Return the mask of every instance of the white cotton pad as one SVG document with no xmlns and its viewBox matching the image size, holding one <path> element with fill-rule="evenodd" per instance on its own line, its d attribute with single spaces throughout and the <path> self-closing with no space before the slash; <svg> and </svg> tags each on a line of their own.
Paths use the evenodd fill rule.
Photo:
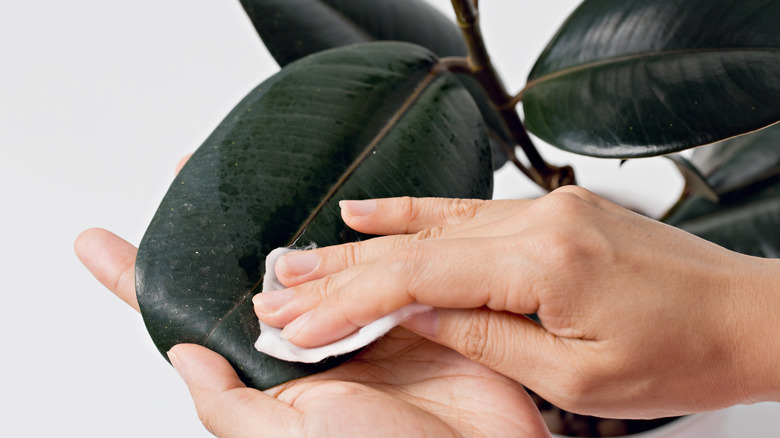
<svg viewBox="0 0 780 438">
<path fill-rule="evenodd" d="M 397 310 L 363 327 L 349 336 L 324 346 L 311 348 L 302 348 L 295 345 L 280 336 L 281 329 L 269 326 L 260 321 L 261 333 L 255 344 L 255 348 L 261 352 L 279 359 L 292 362 L 314 363 L 319 362 L 328 357 L 345 354 L 362 348 L 379 338 L 405 320 L 415 314 L 431 310 L 431 306 L 414 303 Z M 266 257 L 266 270 L 263 282 L 263 292 L 273 290 L 283 289 L 284 287 L 278 280 L 275 273 L 275 263 L 283 255 L 294 250 L 286 248 L 277 248 Z"/>
</svg>

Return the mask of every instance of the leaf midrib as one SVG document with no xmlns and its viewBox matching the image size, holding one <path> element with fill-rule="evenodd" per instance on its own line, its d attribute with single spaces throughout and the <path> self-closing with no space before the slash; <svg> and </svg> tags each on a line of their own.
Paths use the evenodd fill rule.
<svg viewBox="0 0 780 438">
<path fill-rule="evenodd" d="M 298 239 L 313 220 L 322 210 L 327 203 L 332 200 L 335 195 L 338 191 L 354 173 L 361 164 L 370 156 L 372 152 L 381 141 L 386 138 L 390 131 L 408 111 L 414 103 L 440 73 L 442 69 L 439 63 L 433 67 L 430 73 L 425 76 L 410 95 L 396 111 L 377 134 L 366 146 L 345 171 L 339 177 L 320 202 L 303 222 L 299 228 L 288 242 L 287 246 L 291 245 Z"/>
<path fill-rule="evenodd" d="M 741 47 L 739 48 L 711 48 L 687 49 L 664 51 L 645 52 L 610 58 L 597 61 L 593 61 L 556 71 L 528 81 L 524 88 L 519 92 L 517 100 L 522 100 L 522 97 L 530 90 L 536 86 L 562 77 L 605 66 L 652 58 L 668 56 L 677 56 L 683 54 L 697 54 L 711 52 L 747 52 L 751 51 L 768 52 L 780 52 L 780 48 L 766 47 Z"/>
<path fill-rule="evenodd" d="M 446 68 L 439 62 L 433 66 L 430 72 L 424 77 L 405 101 L 398 108 L 377 134 L 366 146 L 345 171 L 341 175 L 306 219 L 285 246 L 290 246 L 299 238 L 307 227 L 322 210 L 327 203 L 332 200 L 338 191 L 355 172 L 362 163 L 368 158 L 379 143 L 389 134 L 391 130 L 409 110 L 422 94 Z M 220 326 L 248 300 L 255 295 L 256 290 L 262 283 L 262 278 L 246 292 L 242 298 L 215 323 L 213 327 L 203 339 L 202 345 L 207 345 L 210 339 Z"/>
</svg>

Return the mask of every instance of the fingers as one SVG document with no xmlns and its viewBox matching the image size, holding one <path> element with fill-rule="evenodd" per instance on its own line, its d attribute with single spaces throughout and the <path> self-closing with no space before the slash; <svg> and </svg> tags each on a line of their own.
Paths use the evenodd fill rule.
<svg viewBox="0 0 780 438">
<path fill-rule="evenodd" d="M 172 348 L 168 354 L 172 364 L 188 386 L 200 419 L 206 428 L 215 435 L 224 438 L 295 436 L 301 436 L 302 414 L 287 404 L 261 392 L 246 387 L 241 381 L 230 364 L 220 355 L 204 347 L 192 344 L 181 344 Z"/>
<path fill-rule="evenodd" d="M 109 231 L 97 228 L 93 228 L 82 232 L 77 238 L 74 244 L 74 249 L 78 258 L 93 275 L 99 281 L 107 288 L 137 311 L 139 310 L 135 289 L 134 268 L 137 250 L 133 245 Z M 177 165 L 175 170 L 177 174 L 193 154 L 186 154 Z"/>
<path fill-rule="evenodd" d="M 379 318 L 413 302 L 439 307 L 456 308 L 478 308 L 484 306 L 500 311 L 506 310 L 518 313 L 533 313 L 538 306 L 537 299 L 526 290 L 532 282 L 525 273 L 530 270 L 524 259 L 516 254 L 507 254 L 504 238 L 471 239 L 447 239 L 417 242 L 402 247 L 366 266 L 361 266 L 325 278 L 288 289 L 292 297 L 310 297 L 305 305 L 293 304 L 286 308 L 286 315 L 302 315 L 285 326 L 282 335 L 298 346 L 307 347 L 324 345 L 339 339 Z M 265 320 L 260 308 L 257 314 Z M 349 276 L 347 281 L 342 281 L 341 276 Z"/>
<path fill-rule="evenodd" d="M 471 235 L 491 236 L 505 234 L 507 230 L 500 224 L 503 220 L 516 214 L 528 202 L 524 201 L 493 201 L 489 205 L 480 200 L 393 198 L 388 199 L 357 201 L 342 201 L 342 213 L 349 221 L 355 218 L 365 223 L 352 224 L 357 230 L 377 234 L 400 232 L 405 234 L 390 235 L 364 241 L 291 253 L 281 258 L 276 265 L 276 275 L 285 286 L 290 287 L 326 276 L 358 264 L 372 261 L 403 245 L 417 241 L 443 237 L 457 237 L 467 232 Z M 370 211 L 371 218 L 356 216 L 355 210 L 362 214 Z M 517 231 L 516 226 L 507 231 Z M 404 207 L 407 211 L 398 211 Z"/>
<path fill-rule="evenodd" d="M 276 274 L 281 283 L 288 287 L 315 280 L 360 264 L 371 262 L 402 246 L 411 242 L 438 237 L 441 233 L 441 228 L 434 228 L 415 234 L 384 236 L 362 241 L 304 251 L 296 251 L 283 256 L 276 263 Z"/>
<path fill-rule="evenodd" d="M 192 154 L 193 153 L 190 153 L 181 158 L 179 162 L 177 164 L 175 170 L 175 174 L 178 174 L 184 166 L 189 159 L 191 158 Z"/>
<path fill-rule="evenodd" d="M 289 287 L 309 281 L 321 278 L 332 273 L 341 271 L 351 266 L 372 261 L 398 247 L 416 239 L 412 234 L 380 237 L 360 242 L 356 242 L 304 251 L 295 251 L 281 257 L 276 264 L 276 274 L 281 283 Z"/>
<path fill-rule="evenodd" d="M 77 256 L 94 277 L 117 296 L 138 311 L 139 309 L 135 291 L 134 267 L 137 250 L 132 244 L 110 232 L 99 228 L 94 228 L 82 232 L 75 241 L 74 248 Z"/>
<path fill-rule="evenodd" d="M 456 351 L 471 360 L 501 373 L 526 385 L 534 386 L 534 383 L 555 372 L 556 361 L 560 359 L 562 341 L 525 316 L 506 312 L 498 312 L 483 308 L 478 309 L 437 309 L 414 316 L 401 325 L 406 328 L 432 341 Z"/>
<path fill-rule="evenodd" d="M 516 206 L 528 202 L 523 200 L 511 201 L 486 201 L 475 199 L 418 198 L 402 197 L 396 198 L 356 201 L 341 201 L 342 217 L 346 224 L 352 228 L 363 233 L 379 235 L 400 234 L 413 234 L 429 228 L 455 226 L 487 216 L 496 212 L 508 210 L 506 206 Z"/>
</svg>

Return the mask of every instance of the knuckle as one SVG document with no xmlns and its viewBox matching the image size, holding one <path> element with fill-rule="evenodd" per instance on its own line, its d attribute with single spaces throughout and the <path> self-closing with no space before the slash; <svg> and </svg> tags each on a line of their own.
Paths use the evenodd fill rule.
<svg viewBox="0 0 780 438">
<path fill-rule="evenodd" d="M 585 216 L 591 212 L 595 204 L 588 198 L 595 197 L 591 193 L 584 189 L 574 186 L 568 186 L 558 189 L 534 201 L 532 208 L 535 212 L 535 216 L 543 218 L 548 221 L 565 221 L 575 217 L 579 218 Z"/>
<path fill-rule="evenodd" d="M 545 260 L 552 265 L 570 267 L 581 260 L 584 255 L 582 247 L 579 242 L 579 231 L 570 227 L 557 227 L 539 235 L 541 252 Z"/>
<path fill-rule="evenodd" d="M 475 217 L 483 204 L 483 202 L 479 200 L 463 199 L 459 199 L 448 199 L 445 203 L 443 213 L 445 219 L 454 219 L 459 221 L 471 219 Z"/>
<path fill-rule="evenodd" d="M 409 244 L 393 252 L 387 265 L 391 278 L 395 279 L 399 283 L 398 287 L 404 288 L 406 293 L 414 300 L 414 291 L 421 287 L 426 280 L 425 267 L 428 254 L 425 245 L 417 244 Z"/>
<path fill-rule="evenodd" d="M 348 267 L 356 265 L 360 262 L 360 248 L 359 244 L 352 242 L 354 243 L 348 243 L 341 246 L 340 255 L 344 266 Z"/>
<path fill-rule="evenodd" d="M 420 231 L 413 236 L 412 241 L 421 241 L 440 237 L 443 233 L 443 227 L 435 227 L 427 228 Z"/>
<path fill-rule="evenodd" d="M 467 322 L 464 326 L 464 331 L 460 341 L 459 351 L 469 359 L 487 366 L 494 369 L 500 362 L 499 350 L 491 348 L 492 327 L 490 315 L 486 312 L 475 312 L 468 318 Z"/>
<path fill-rule="evenodd" d="M 316 286 L 315 291 L 319 296 L 321 301 L 322 300 L 332 295 L 333 295 L 337 286 L 334 276 L 327 276 L 316 282 Z"/>
<path fill-rule="evenodd" d="M 550 194 L 562 194 L 575 196 L 583 200 L 592 201 L 597 196 L 590 191 L 582 187 L 574 185 L 568 185 L 556 189 Z"/>
<path fill-rule="evenodd" d="M 420 214 L 418 206 L 416 199 L 408 196 L 398 198 L 398 208 L 399 214 L 403 220 L 407 222 L 411 222 L 415 220 Z"/>
</svg>

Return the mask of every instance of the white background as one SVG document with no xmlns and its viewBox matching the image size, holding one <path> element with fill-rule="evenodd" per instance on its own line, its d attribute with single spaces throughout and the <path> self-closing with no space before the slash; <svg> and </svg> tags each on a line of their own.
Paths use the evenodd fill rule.
<svg viewBox="0 0 780 438">
<path fill-rule="evenodd" d="M 0 437 L 209 437 L 198 421 L 185 387 L 152 345 L 139 316 L 95 281 L 74 257 L 71 244 L 80 231 L 93 226 L 104 227 L 137 244 L 173 176 L 173 168 L 181 156 L 194 150 L 245 93 L 277 70 L 236 1 L 176 0 L 1 0 L 0 5 L 0 189 L 0 335 Z M 534 60 L 577 1 L 483 0 L 484 32 L 498 67 L 512 90 L 521 88 Z M 554 163 L 576 163 L 581 184 L 621 202 L 657 215 L 676 198 L 682 182 L 664 159 L 632 161 L 620 169 L 615 161 L 584 159 L 543 147 L 543 154 Z M 774 404 L 732 409 L 730 429 L 735 437 L 770 436 L 770 417 L 780 411 Z M 508 166 L 498 176 L 497 197 L 535 196 L 540 193 Z M 450 13 L 448 0 L 430 0 L 437 6 Z"/>
</svg>

